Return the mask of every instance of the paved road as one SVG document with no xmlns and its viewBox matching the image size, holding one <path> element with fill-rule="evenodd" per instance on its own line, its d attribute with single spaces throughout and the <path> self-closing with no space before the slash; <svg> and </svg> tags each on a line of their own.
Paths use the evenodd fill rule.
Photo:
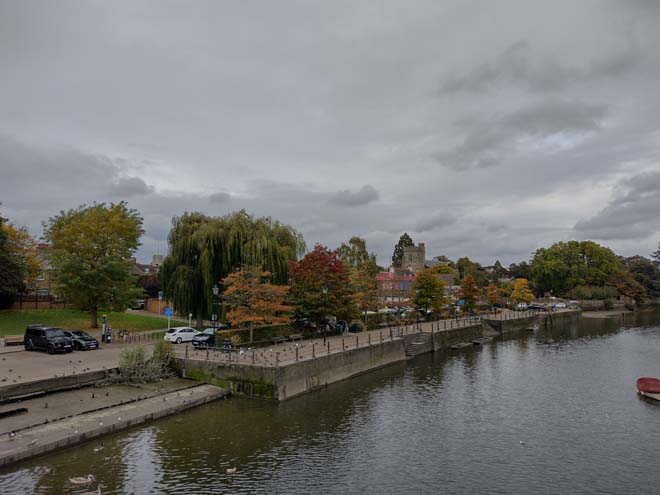
<svg viewBox="0 0 660 495">
<path fill-rule="evenodd" d="M 100 349 L 88 351 L 75 351 L 71 353 L 49 355 L 44 352 L 33 352 L 21 351 L 0 354 L 0 386 L 22 383 L 64 375 L 68 376 L 78 373 L 116 368 L 118 364 L 120 352 L 125 345 L 122 344 L 103 345 Z"/>
</svg>

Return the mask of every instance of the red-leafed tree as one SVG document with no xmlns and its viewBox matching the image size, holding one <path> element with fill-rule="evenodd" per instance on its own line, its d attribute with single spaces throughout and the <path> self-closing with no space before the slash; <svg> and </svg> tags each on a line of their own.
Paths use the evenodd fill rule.
<svg viewBox="0 0 660 495">
<path fill-rule="evenodd" d="M 349 319 L 357 315 L 357 309 L 352 294 L 349 269 L 339 258 L 337 252 L 317 244 L 314 249 L 298 262 L 290 262 L 290 270 L 291 282 L 290 299 L 295 308 L 295 317 L 300 318 L 306 318 L 319 322 L 334 315 L 339 319 Z"/>
</svg>

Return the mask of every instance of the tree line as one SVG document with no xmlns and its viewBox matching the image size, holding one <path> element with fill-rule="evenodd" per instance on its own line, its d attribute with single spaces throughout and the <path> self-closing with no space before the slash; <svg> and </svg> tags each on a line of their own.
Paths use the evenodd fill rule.
<svg viewBox="0 0 660 495">
<path fill-rule="evenodd" d="M 290 226 L 268 217 L 255 217 L 242 210 L 218 217 L 192 212 L 174 217 L 168 237 L 169 250 L 155 282 L 179 315 L 193 314 L 198 326 L 215 314 L 228 321 L 251 329 L 256 325 L 280 323 L 301 319 L 320 322 L 332 317 L 347 320 L 357 318 L 361 312 L 378 310 L 376 276 L 382 269 L 362 238 L 354 236 L 334 250 L 317 244 L 309 253 L 302 235 Z M 608 248 L 591 241 L 567 241 L 537 250 L 528 262 L 513 263 L 507 269 L 498 261 L 486 268 L 465 256 L 453 261 L 442 255 L 435 258 L 436 266 L 418 273 L 409 297 L 421 314 L 439 313 L 450 304 L 442 274 L 453 274 L 460 288 L 456 296 L 468 310 L 482 304 L 494 305 L 504 297 L 523 302 L 544 294 L 580 298 L 607 298 L 622 294 L 639 301 L 660 297 L 660 246 L 650 259 L 641 256 L 621 257 Z M 89 311 L 92 325 L 96 327 L 98 311 L 107 309 L 124 310 L 145 292 L 145 285 L 139 286 L 131 273 L 132 261 L 144 233 L 142 216 L 124 202 L 87 205 L 59 213 L 45 221 L 42 238 L 47 244 L 45 251 L 56 290 L 79 308 Z M 0 216 L 0 304 L 8 305 L 16 294 L 29 290 L 41 268 L 36 239 L 23 227 L 18 227 Z M 405 232 L 393 248 L 392 265 L 401 268 L 404 246 L 414 246 L 412 238 Z"/>
</svg>

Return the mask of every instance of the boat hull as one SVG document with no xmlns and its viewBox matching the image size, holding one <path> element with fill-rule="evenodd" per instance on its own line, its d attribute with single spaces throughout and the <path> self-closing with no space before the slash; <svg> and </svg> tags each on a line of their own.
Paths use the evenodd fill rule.
<svg viewBox="0 0 660 495">
<path fill-rule="evenodd" d="M 637 392 L 641 395 L 648 398 L 660 401 L 660 380 L 656 378 L 644 377 L 638 379 L 636 384 Z"/>
</svg>

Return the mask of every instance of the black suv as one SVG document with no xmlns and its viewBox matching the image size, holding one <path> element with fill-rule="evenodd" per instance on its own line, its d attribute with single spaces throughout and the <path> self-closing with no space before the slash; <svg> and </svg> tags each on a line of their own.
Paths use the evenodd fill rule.
<svg viewBox="0 0 660 495">
<path fill-rule="evenodd" d="M 72 339 L 73 345 L 76 350 L 88 350 L 97 349 L 99 345 L 98 341 L 94 337 L 83 331 L 77 330 L 64 330 L 64 335 L 69 338 Z"/>
<path fill-rule="evenodd" d="M 39 350 L 45 350 L 50 354 L 57 352 L 71 352 L 73 349 L 73 341 L 65 335 L 63 329 L 41 325 L 31 325 L 26 328 L 24 336 L 24 346 L 26 351 Z"/>
</svg>

